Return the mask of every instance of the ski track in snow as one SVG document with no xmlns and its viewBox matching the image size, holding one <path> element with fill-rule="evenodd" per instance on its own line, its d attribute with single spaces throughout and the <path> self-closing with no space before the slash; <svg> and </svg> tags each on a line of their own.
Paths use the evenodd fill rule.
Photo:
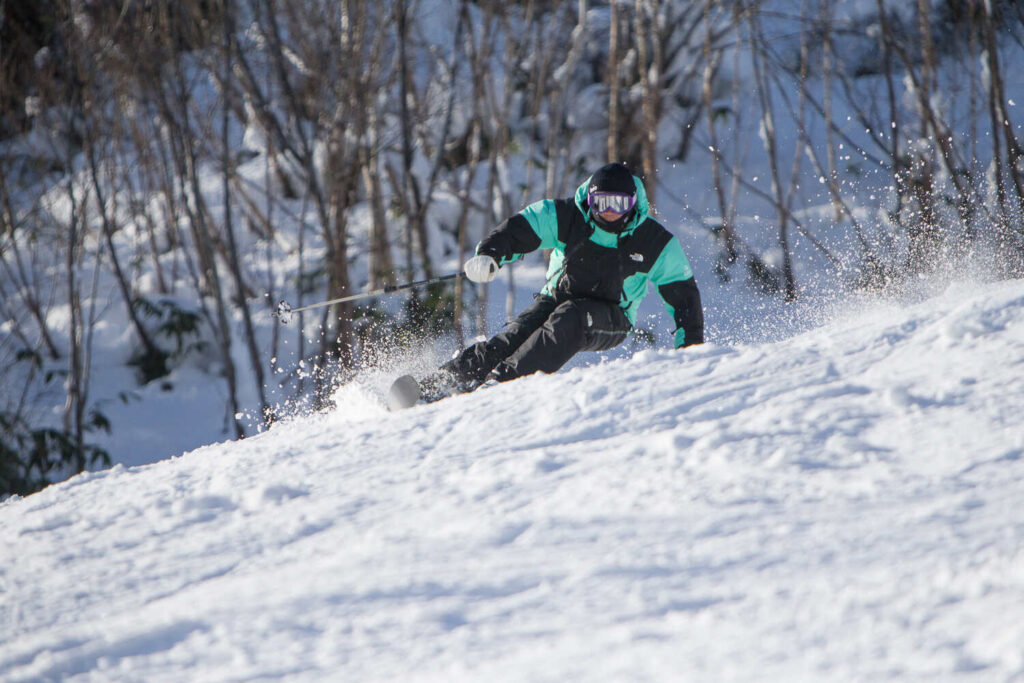
<svg viewBox="0 0 1024 683">
<path fill-rule="evenodd" d="M 644 351 L 628 359 L 523 380 L 395 414 L 386 413 L 378 397 L 349 390 L 330 414 L 294 420 L 243 442 L 212 445 L 156 464 L 81 475 L 33 496 L 0 504 L 0 680 L 235 680 L 258 679 L 382 681 L 861 680 L 1021 680 L 1024 676 L 1024 415 L 1024 283 L 1014 281 L 903 308 L 873 309 L 777 344 Z"/>
</svg>

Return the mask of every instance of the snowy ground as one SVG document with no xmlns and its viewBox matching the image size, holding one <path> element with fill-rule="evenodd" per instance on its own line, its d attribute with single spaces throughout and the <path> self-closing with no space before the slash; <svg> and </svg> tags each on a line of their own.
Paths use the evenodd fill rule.
<svg viewBox="0 0 1024 683">
<path fill-rule="evenodd" d="M 397 414 L 387 414 L 374 395 L 349 388 L 331 414 L 295 420 L 247 441 L 210 446 L 152 465 L 85 474 L 0 507 L 0 680 L 215 680 L 269 679 L 362 681 L 883 680 L 1023 680 L 1024 671 L 1024 281 L 987 286 L 959 286 L 936 299 L 905 308 L 870 306 L 781 343 L 648 351 L 600 365 L 520 381 Z"/>
</svg>

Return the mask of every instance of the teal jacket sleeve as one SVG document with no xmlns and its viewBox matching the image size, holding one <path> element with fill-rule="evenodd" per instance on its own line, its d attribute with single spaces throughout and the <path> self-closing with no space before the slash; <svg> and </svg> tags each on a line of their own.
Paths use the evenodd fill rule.
<svg viewBox="0 0 1024 683">
<path fill-rule="evenodd" d="M 677 348 L 697 344 L 704 342 L 704 320 L 700 294 L 689 262 L 678 240 L 673 238 L 666 244 L 650 272 L 651 280 L 656 286 L 669 314 L 675 323 L 674 343 Z"/>
<path fill-rule="evenodd" d="M 546 199 L 531 204 L 515 215 L 500 224 L 477 245 L 476 253 L 491 256 L 501 265 L 512 262 L 537 249 L 551 249 L 557 245 L 558 223 L 555 200 Z"/>
</svg>

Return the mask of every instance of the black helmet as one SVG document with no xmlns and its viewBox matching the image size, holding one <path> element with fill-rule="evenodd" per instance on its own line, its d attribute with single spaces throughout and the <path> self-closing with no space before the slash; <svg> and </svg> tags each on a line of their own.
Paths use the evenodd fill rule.
<svg viewBox="0 0 1024 683">
<path fill-rule="evenodd" d="M 588 187 L 588 207 L 591 217 L 602 229 L 615 233 L 621 232 L 633 213 L 636 202 L 636 186 L 632 175 L 626 166 L 620 163 L 612 163 L 601 167 L 591 176 Z M 614 215 L 612 219 L 602 218 L 601 214 Z"/>
</svg>

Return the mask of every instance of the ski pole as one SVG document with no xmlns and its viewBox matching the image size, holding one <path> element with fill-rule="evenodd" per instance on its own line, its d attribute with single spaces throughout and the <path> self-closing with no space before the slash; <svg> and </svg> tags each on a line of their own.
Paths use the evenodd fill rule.
<svg viewBox="0 0 1024 683">
<path fill-rule="evenodd" d="M 392 293 L 401 290 L 432 284 L 464 277 L 464 273 L 459 272 L 452 274 L 411 282 L 395 285 L 388 285 L 383 288 L 363 293 L 356 294 L 307 305 L 296 308 L 292 308 L 288 302 L 283 300 L 279 303 L 273 316 L 278 318 L 283 325 L 291 321 L 293 313 L 320 307 L 324 307 L 338 303 Z"/>
</svg>

